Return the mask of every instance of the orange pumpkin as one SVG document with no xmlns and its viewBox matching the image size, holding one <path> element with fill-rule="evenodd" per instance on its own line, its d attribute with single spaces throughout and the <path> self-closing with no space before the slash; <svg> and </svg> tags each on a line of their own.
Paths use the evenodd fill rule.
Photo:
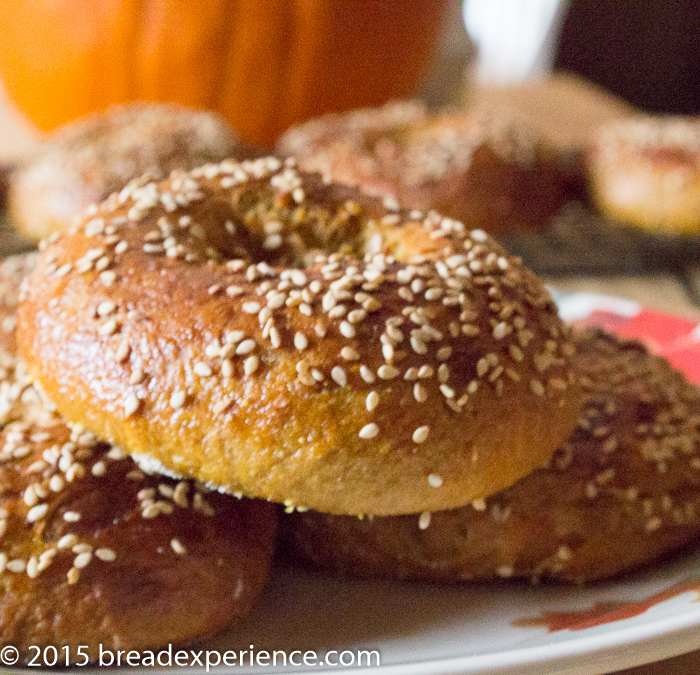
<svg viewBox="0 0 700 675">
<path fill-rule="evenodd" d="M 0 74 L 10 98 L 44 132 L 91 111 L 132 100 L 169 101 L 221 111 L 247 142 L 270 146 L 287 126 L 324 112 L 378 104 L 390 98 L 410 96 L 427 73 L 449 0 L 3 0 L 0 27 Z"/>
</svg>

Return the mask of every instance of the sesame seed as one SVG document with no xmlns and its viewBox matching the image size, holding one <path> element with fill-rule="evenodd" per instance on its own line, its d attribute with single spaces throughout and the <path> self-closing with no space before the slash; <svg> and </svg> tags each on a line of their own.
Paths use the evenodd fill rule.
<svg viewBox="0 0 700 675">
<path fill-rule="evenodd" d="M 258 356 L 253 355 L 244 360 L 244 371 L 245 375 L 250 375 L 257 371 L 260 362 Z"/>
<path fill-rule="evenodd" d="M 307 278 L 305 274 L 300 270 L 292 270 L 290 277 L 292 282 L 297 286 L 301 287 L 307 285 Z"/>
<path fill-rule="evenodd" d="M 512 358 L 517 362 L 522 362 L 524 358 L 523 352 L 516 344 L 511 344 L 509 347 L 509 351 Z"/>
<path fill-rule="evenodd" d="M 92 546 L 87 543 L 78 543 L 72 547 L 72 552 L 78 554 L 87 552 L 92 553 Z"/>
<path fill-rule="evenodd" d="M 502 578 L 507 578 L 512 577 L 514 571 L 512 566 L 503 565 L 496 568 L 496 574 Z"/>
<path fill-rule="evenodd" d="M 365 310 L 361 309 L 356 309 L 349 312 L 347 316 L 348 321 L 353 324 L 359 323 L 365 319 L 366 315 Z"/>
<path fill-rule="evenodd" d="M 116 279 L 116 272 L 112 270 L 104 271 L 100 274 L 100 281 L 106 286 L 111 286 Z"/>
<path fill-rule="evenodd" d="M 342 321 L 339 328 L 340 331 L 343 336 L 349 339 L 355 337 L 356 331 L 352 324 L 347 321 Z"/>
<path fill-rule="evenodd" d="M 385 364 L 378 368 L 377 373 L 380 378 L 384 380 L 388 380 L 396 378 L 399 374 L 399 370 L 395 367 L 391 365 Z"/>
<path fill-rule="evenodd" d="M 72 268 L 72 264 L 68 263 L 66 263 L 60 267 L 56 270 L 55 275 L 58 278 L 62 277 L 69 273 L 70 272 Z"/>
<path fill-rule="evenodd" d="M 420 530 L 424 530 L 428 528 L 430 524 L 431 520 L 431 512 L 422 512 L 419 517 L 418 525 Z"/>
<path fill-rule="evenodd" d="M 222 362 L 221 367 L 221 372 L 224 378 L 230 378 L 233 373 L 233 365 L 231 360 L 226 359 Z"/>
<path fill-rule="evenodd" d="M 427 399 L 427 390 L 424 385 L 418 382 L 417 381 L 414 385 L 413 393 L 414 391 L 414 398 L 420 403 L 424 403 Z"/>
<path fill-rule="evenodd" d="M 502 339 L 512 332 L 512 329 L 510 325 L 504 322 L 499 322 L 493 329 L 493 337 L 498 340 Z"/>
<path fill-rule="evenodd" d="M 177 409 L 182 408 L 185 402 L 186 396 L 186 392 L 180 390 L 173 393 L 170 398 L 170 404 L 172 408 Z"/>
<path fill-rule="evenodd" d="M 170 543 L 171 543 L 171 547 L 176 554 L 181 555 L 186 553 L 186 549 L 182 544 L 177 538 L 173 538 Z"/>
<path fill-rule="evenodd" d="M 107 456 L 108 458 L 114 461 L 118 461 L 123 459 L 127 456 L 123 449 L 117 446 L 114 446 L 108 451 Z"/>
<path fill-rule="evenodd" d="M 221 350 L 221 346 L 217 343 L 212 343 L 207 345 L 205 349 L 205 355 L 210 358 L 215 358 L 220 356 Z"/>
<path fill-rule="evenodd" d="M 76 478 L 80 478 L 84 476 L 85 472 L 83 465 L 77 462 L 75 462 L 70 465 L 66 471 L 65 475 L 68 482 L 72 482 Z"/>
<path fill-rule="evenodd" d="M 436 352 L 436 356 L 439 361 L 444 361 L 450 358 L 452 351 L 452 347 L 446 346 L 441 348 Z"/>
<path fill-rule="evenodd" d="M 256 347 L 256 342 L 252 339 L 246 339 L 241 342 L 236 349 L 236 355 L 243 355 L 248 354 L 253 351 Z"/>
<path fill-rule="evenodd" d="M 108 336 L 112 335 L 117 331 L 119 326 L 118 322 L 114 319 L 110 319 L 100 326 L 98 330 L 98 334 L 102 336 Z"/>
<path fill-rule="evenodd" d="M 137 411 L 140 406 L 140 401 L 134 394 L 130 394 L 124 401 L 124 410 L 126 417 L 130 417 Z"/>
<path fill-rule="evenodd" d="M 374 423 L 370 423 L 361 428 L 358 436 L 362 439 L 370 439 L 374 438 L 378 435 L 379 431 L 378 426 Z"/>
<path fill-rule="evenodd" d="M 141 383 L 145 377 L 144 373 L 141 369 L 137 367 L 132 372 L 129 378 L 129 384 L 133 385 Z"/>
<path fill-rule="evenodd" d="M 261 310 L 261 306 L 259 302 L 254 301 L 251 301 L 243 303 L 242 308 L 245 313 L 252 314 L 257 314 Z"/>
<path fill-rule="evenodd" d="M 530 382 L 530 388 L 532 392 L 538 396 L 545 396 L 545 388 L 543 384 L 539 380 L 533 379 Z"/>
<path fill-rule="evenodd" d="M 72 547 L 78 543 L 78 537 L 74 534 L 70 533 L 65 535 L 60 538 L 56 545 L 58 549 L 72 549 Z"/>
<path fill-rule="evenodd" d="M 131 348 L 129 344 L 125 339 L 119 345 L 115 354 L 115 358 L 118 363 L 122 363 L 128 358 L 130 354 Z"/>
<path fill-rule="evenodd" d="M 662 526 L 662 521 L 660 517 L 656 516 L 651 518 L 646 522 L 645 527 L 646 531 L 652 532 L 657 530 Z"/>
<path fill-rule="evenodd" d="M 273 294 L 268 298 L 267 305 L 269 308 L 273 310 L 283 306 L 286 300 L 286 294 L 279 292 Z"/>
<path fill-rule="evenodd" d="M 54 492 L 59 492 L 65 486 L 65 482 L 62 476 L 58 474 L 54 474 L 49 481 L 49 485 L 50 489 Z"/>
<path fill-rule="evenodd" d="M 107 270 L 106 269 L 111 263 L 111 259 L 107 256 L 103 256 L 98 259 L 95 265 L 95 270 L 99 271 Z"/>
<path fill-rule="evenodd" d="M 26 572 L 29 578 L 33 579 L 37 577 L 39 573 L 38 564 L 38 560 L 35 556 L 31 556 L 27 563 L 26 568 Z"/>
<path fill-rule="evenodd" d="M 367 395 L 366 402 L 366 407 L 369 412 L 372 412 L 378 406 L 379 402 L 379 395 L 376 391 L 372 391 Z"/>
<path fill-rule="evenodd" d="M 21 573 L 25 572 L 26 568 L 26 562 L 21 559 L 15 559 L 7 562 L 5 568 L 11 572 L 16 573 Z"/>
<path fill-rule="evenodd" d="M 212 375 L 212 371 L 210 366 L 203 362 L 199 362 L 195 364 L 194 369 L 194 373 L 202 377 L 208 377 Z"/>
<path fill-rule="evenodd" d="M 99 316 L 103 317 L 107 316 L 115 311 L 116 307 L 115 303 L 109 300 L 107 300 L 100 303 L 97 307 L 97 312 Z"/>
<path fill-rule="evenodd" d="M 297 332 L 294 337 L 294 345 L 297 350 L 302 351 L 308 347 L 308 339 L 303 333 Z"/>
<path fill-rule="evenodd" d="M 33 507 L 38 501 L 38 498 L 35 491 L 33 486 L 31 485 L 25 489 L 23 496 L 23 500 L 27 506 Z"/>
<path fill-rule="evenodd" d="M 442 486 L 444 480 L 439 476 L 435 474 L 430 474 L 427 479 L 430 486 L 434 488 L 438 488 Z"/>
<path fill-rule="evenodd" d="M 345 360 L 351 361 L 358 360 L 360 356 L 358 352 L 354 348 L 347 346 L 343 347 L 340 353 L 341 358 Z"/>
<path fill-rule="evenodd" d="M 226 288 L 227 295 L 231 297 L 235 297 L 242 294 L 244 290 L 241 286 L 231 285 Z"/>
<path fill-rule="evenodd" d="M 333 306 L 328 312 L 328 316 L 331 318 L 338 318 L 342 317 L 345 313 L 346 309 L 345 305 L 341 304 Z"/>
<path fill-rule="evenodd" d="M 419 444 L 423 443 L 427 438 L 430 430 L 429 426 L 421 426 L 416 429 L 413 434 L 413 442 Z"/>
<path fill-rule="evenodd" d="M 366 383 L 371 384 L 376 380 L 375 376 L 373 372 L 365 365 L 360 365 L 360 374 L 362 378 Z"/>
<path fill-rule="evenodd" d="M 94 553 L 95 557 L 102 561 L 109 562 L 116 560 L 116 555 L 115 551 L 109 548 L 97 548 Z"/>
<path fill-rule="evenodd" d="M 48 511 L 48 504 L 44 503 L 43 504 L 39 504 L 31 508 L 27 514 L 26 519 L 28 523 L 33 523 L 41 519 L 45 516 Z"/>
<path fill-rule="evenodd" d="M 426 354 L 428 350 L 427 345 L 416 335 L 412 335 L 410 339 L 410 343 L 411 347 L 416 354 L 422 355 Z"/>
<path fill-rule="evenodd" d="M 331 371 L 331 377 L 336 383 L 342 387 L 346 386 L 347 382 L 347 376 L 343 368 L 339 366 L 335 366 Z"/>
<path fill-rule="evenodd" d="M 73 585 L 73 584 L 77 583 L 80 574 L 78 569 L 72 566 L 67 573 L 67 580 L 69 585 Z"/>
<path fill-rule="evenodd" d="M 471 504 L 472 508 L 478 512 L 482 512 L 486 510 L 487 505 L 485 499 L 481 498 L 473 500 Z"/>
<path fill-rule="evenodd" d="M 92 465 L 91 471 L 92 475 L 97 476 L 101 476 L 105 474 L 106 470 L 106 466 L 105 462 L 101 460 Z"/>
</svg>

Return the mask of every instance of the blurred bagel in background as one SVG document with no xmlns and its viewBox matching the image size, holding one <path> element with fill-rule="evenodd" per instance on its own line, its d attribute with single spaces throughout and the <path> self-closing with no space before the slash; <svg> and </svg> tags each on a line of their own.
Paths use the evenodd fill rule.
<svg viewBox="0 0 700 675">
<path fill-rule="evenodd" d="M 229 157 L 245 157 L 255 153 L 250 147 L 242 145 L 233 129 L 216 113 L 191 109 L 172 104 L 135 103 L 111 108 L 103 113 L 96 113 L 62 127 L 14 170 L 9 179 L 8 211 L 11 221 L 30 239 L 38 240 L 64 228 L 85 208 L 92 204 L 98 204 L 113 192 L 120 190 L 131 180 L 147 172 L 155 178 L 165 178 L 173 169 L 189 169 L 208 162 L 217 162 Z"/>
<path fill-rule="evenodd" d="M 287 131 L 279 140 L 277 149 L 280 154 L 294 156 L 305 171 L 320 171 L 326 180 L 358 185 L 366 192 L 398 201 L 402 206 L 436 211 L 496 236 L 543 230 L 565 201 L 571 171 L 559 152 L 522 122 L 517 122 L 505 111 L 478 110 L 432 114 L 418 101 L 396 101 L 374 109 L 362 109 L 340 114 L 330 114 L 304 123 Z"/>
<path fill-rule="evenodd" d="M 588 153 L 587 163 L 591 199 L 600 212 L 613 221 L 630 224 L 657 234 L 674 235 L 697 235 L 700 231 L 700 117 L 683 117 L 639 115 L 603 126 Z"/>
</svg>

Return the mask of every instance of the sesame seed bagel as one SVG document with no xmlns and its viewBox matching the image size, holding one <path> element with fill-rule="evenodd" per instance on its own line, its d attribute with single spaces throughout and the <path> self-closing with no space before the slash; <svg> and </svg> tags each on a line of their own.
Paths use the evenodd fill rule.
<svg viewBox="0 0 700 675">
<path fill-rule="evenodd" d="M 38 240 L 64 228 L 90 204 L 101 202 L 114 191 L 120 189 L 130 180 L 148 171 L 156 177 L 165 177 L 175 168 L 190 169 L 210 161 L 218 161 L 244 151 L 231 127 L 216 113 L 194 110 L 171 104 L 134 103 L 87 116 L 60 129 L 11 175 L 8 199 L 8 210 L 13 223 L 29 238 Z"/>
<path fill-rule="evenodd" d="M 508 489 L 460 509 L 408 516 L 360 519 L 307 512 L 282 518 L 283 549 L 291 557 L 326 569 L 361 575 L 448 581 L 505 577 L 552 578 L 581 582 L 604 578 L 658 558 L 700 537 L 700 392 L 664 360 L 649 353 L 640 343 L 624 341 L 596 329 L 578 334 L 576 361 L 587 401 L 578 428 L 546 467 L 537 469 Z"/>
<path fill-rule="evenodd" d="M 70 646 L 72 655 L 79 646 L 85 646 L 91 662 L 98 657 L 100 644 L 106 649 L 144 649 L 191 641 L 218 631 L 246 613 L 259 594 L 266 579 L 274 545 L 276 515 L 271 504 L 210 493 L 192 482 L 145 475 L 122 450 L 102 442 L 78 425 L 68 426 L 30 383 L 14 353 L 13 332 L 4 330 L 14 315 L 18 277 L 33 263 L 20 258 L 0 264 L 0 308 L 2 369 L 0 373 L 0 567 L 0 645 L 14 645 L 24 661 L 35 655 L 29 646 Z"/>
<path fill-rule="evenodd" d="M 612 220 L 635 225 L 658 234 L 695 235 L 700 231 L 700 118 L 640 116 L 603 126 L 588 154 L 588 175 L 592 200 L 600 211 Z"/>
<path fill-rule="evenodd" d="M 542 282 L 484 234 L 434 214 L 385 209 L 380 199 L 368 197 L 349 186 L 324 183 L 318 174 L 305 174 L 273 157 L 241 163 L 229 161 L 178 174 L 161 183 L 133 184 L 109 199 L 68 233 L 50 239 L 28 284 L 20 312 L 20 345 L 29 369 L 62 414 L 135 454 L 147 455 L 175 473 L 196 478 L 218 489 L 333 513 L 397 514 L 459 506 L 508 486 L 548 458 L 575 427 L 581 400 L 568 365 L 574 346 Z"/>
<path fill-rule="evenodd" d="M 279 140 L 277 148 L 281 154 L 295 156 L 303 169 L 321 172 L 329 180 L 359 185 L 364 191 L 398 201 L 403 205 L 435 210 L 496 235 L 543 229 L 565 201 L 566 177 L 554 150 L 521 123 L 514 122 L 506 112 L 476 110 L 465 113 L 430 114 L 423 104 L 403 101 L 389 103 L 377 109 L 362 109 L 342 114 L 331 114 L 309 121 L 287 131 Z"/>
</svg>

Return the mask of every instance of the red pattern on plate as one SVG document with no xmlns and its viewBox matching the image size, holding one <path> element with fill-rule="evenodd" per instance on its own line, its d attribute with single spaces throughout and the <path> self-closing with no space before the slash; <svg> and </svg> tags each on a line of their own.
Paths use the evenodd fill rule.
<svg viewBox="0 0 700 675">
<path fill-rule="evenodd" d="M 555 611 L 545 611 L 537 617 L 512 621 L 512 626 L 525 628 L 538 627 L 546 627 L 549 633 L 564 630 L 577 631 L 607 624 L 641 615 L 653 606 L 687 592 L 693 592 L 695 596 L 692 601 L 697 602 L 700 591 L 700 579 L 695 579 L 679 582 L 660 592 L 638 601 L 621 601 L 596 603 L 592 608 L 583 610 L 567 612 Z"/>
<path fill-rule="evenodd" d="M 700 328 L 697 322 L 665 313 L 644 309 L 633 317 L 625 317 L 608 311 L 594 310 L 587 318 L 574 322 L 578 326 L 600 326 L 625 338 L 641 340 L 654 353 L 665 357 L 676 367 L 684 372 L 689 380 L 695 384 L 700 385 Z"/>
</svg>

